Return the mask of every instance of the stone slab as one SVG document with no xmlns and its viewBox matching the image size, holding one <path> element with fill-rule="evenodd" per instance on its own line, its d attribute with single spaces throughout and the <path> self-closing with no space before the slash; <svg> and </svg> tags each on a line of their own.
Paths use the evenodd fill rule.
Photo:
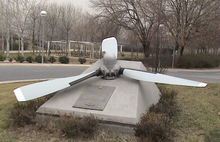
<svg viewBox="0 0 220 142">
<path fill-rule="evenodd" d="M 98 110 L 103 111 L 108 101 L 112 94 L 115 89 L 115 87 L 108 86 L 88 85 L 77 100 L 73 106 L 73 107 L 78 108 L 89 109 L 94 110 Z"/>
</svg>

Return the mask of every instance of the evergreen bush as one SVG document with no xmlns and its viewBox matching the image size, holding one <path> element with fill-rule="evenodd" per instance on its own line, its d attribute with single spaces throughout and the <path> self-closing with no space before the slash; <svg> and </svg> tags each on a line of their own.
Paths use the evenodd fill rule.
<svg viewBox="0 0 220 142">
<path fill-rule="evenodd" d="M 59 56 L 59 62 L 63 64 L 68 64 L 69 62 L 69 57 L 65 56 L 61 56 L 60 58 Z"/>
<path fill-rule="evenodd" d="M 179 56 L 179 59 L 178 57 L 177 61 L 175 66 L 178 68 L 211 68 L 218 67 L 220 62 L 220 55 L 201 54 L 185 54 L 187 55 Z"/>
<path fill-rule="evenodd" d="M 35 62 L 40 63 L 42 63 L 42 55 L 39 55 L 35 57 Z M 44 55 L 44 61 L 46 64 L 47 60 L 47 59 Z"/>
<path fill-rule="evenodd" d="M 26 60 L 25 59 L 19 52 L 16 57 L 14 57 L 15 60 L 21 63 L 22 63 Z"/>
<path fill-rule="evenodd" d="M 48 60 L 50 63 L 53 63 L 57 61 L 54 56 L 50 56 Z"/>
<path fill-rule="evenodd" d="M 3 61 L 7 58 L 3 55 L 5 54 L 0 53 L 0 61 Z"/>
<path fill-rule="evenodd" d="M 34 60 L 34 58 L 32 56 L 28 56 L 27 58 L 26 56 L 26 60 L 28 63 L 32 63 Z"/>
<path fill-rule="evenodd" d="M 86 61 L 86 58 L 78 58 L 78 60 L 81 64 L 86 63 L 87 59 Z"/>
</svg>

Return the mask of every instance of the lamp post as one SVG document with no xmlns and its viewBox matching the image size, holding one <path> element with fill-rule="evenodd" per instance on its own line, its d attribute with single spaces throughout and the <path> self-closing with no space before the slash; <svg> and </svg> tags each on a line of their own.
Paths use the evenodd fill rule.
<svg viewBox="0 0 220 142">
<path fill-rule="evenodd" d="M 160 66 L 161 60 L 161 53 L 162 45 L 163 31 L 162 32 L 164 25 L 162 24 L 159 25 L 159 29 L 158 33 L 160 36 L 159 50 L 159 59 L 158 68 L 162 67 Z"/>
<path fill-rule="evenodd" d="M 44 61 L 44 21 L 47 14 L 47 12 L 46 11 L 42 11 L 41 10 L 40 15 L 42 18 L 42 28 L 43 26 L 42 31 L 42 65 Z"/>
</svg>

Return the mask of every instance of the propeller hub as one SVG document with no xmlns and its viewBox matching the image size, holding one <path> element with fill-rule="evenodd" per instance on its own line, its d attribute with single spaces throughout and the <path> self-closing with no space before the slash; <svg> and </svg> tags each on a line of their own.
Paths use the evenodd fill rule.
<svg viewBox="0 0 220 142">
<path fill-rule="evenodd" d="M 100 67 L 100 69 L 102 73 L 102 78 L 107 79 L 114 79 L 120 76 L 119 72 L 120 68 L 120 66 L 116 64 L 116 57 L 113 53 L 109 52 L 108 52 L 104 54 L 103 61 L 103 66 Z"/>
<path fill-rule="evenodd" d="M 116 66 L 116 58 L 114 54 L 110 52 L 108 52 L 104 54 L 103 61 L 104 64 L 107 69 L 111 69 L 114 68 L 115 64 Z"/>
</svg>

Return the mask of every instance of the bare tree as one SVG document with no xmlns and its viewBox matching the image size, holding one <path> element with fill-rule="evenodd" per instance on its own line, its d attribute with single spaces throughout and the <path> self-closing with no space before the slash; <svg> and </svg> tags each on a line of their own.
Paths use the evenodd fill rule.
<svg viewBox="0 0 220 142">
<path fill-rule="evenodd" d="M 21 40 L 21 48 L 22 56 L 24 56 L 24 37 L 26 33 L 27 35 L 28 24 L 29 20 L 29 16 L 31 12 L 32 8 L 32 3 L 31 5 L 32 1 L 34 4 L 34 1 L 32 0 L 33 1 L 27 0 L 14 0 L 15 6 L 15 14 L 14 12 L 15 16 L 15 27 L 19 36 Z"/>
<path fill-rule="evenodd" d="M 207 24 L 206 28 L 205 28 L 199 32 L 196 36 L 196 38 L 189 43 L 189 45 L 191 48 L 191 52 L 196 53 L 205 53 L 217 54 L 218 52 L 219 47 L 220 43 L 220 28 L 219 23 L 220 19 L 217 20 L 219 21 L 206 21 L 210 23 L 208 24 Z"/>
<path fill-rule="evenodd" d="M 130 0 L 122 0 L 118 1 L 106 0 L 90 0 L 94 7 L 96 7 L 99 11 L 98 15 L 100 15 L 100 16 L 111 20 L 118 25 L 122 26 L 123 27 L 128 30 L 132 30 L 138 37 L 143 46 L 144 50 L 145 57 L 149 57 L 150 53 L 150 45 L 153 33 L 154 33 L 154 29 L 153 27 L 156 22 L 156 15 L 152 9 L 151 6 L 151 1 L 147 1 L 137 0 L 136 1 Z"/>
<path fill-rule="evenodd" d="M 62 28 L 61 26 L 62 29 L 60 30 L 64 31 L 66 42 L 68 45 L 69 41 L 70 31 L 71 31 L 74 25 L 76 25 L 77 21 L 81 15 L 81 10 L 78 8 L 70 4 L 65 4 L 67 5 L 62 5 L 61 10 L 61 20 L 62 26 L 61 24 Z M 66 48 L 66 52 L 71 52 L 67 49 L 69 48 Z M 68 47 L 68 46 L 69 45 L 65 46 Z"/>
<path fill-rule="evenodd" d="M 12 26 L 13 14 L 14 13 L 13 8 L 13 3 L 12 1 L 2 0 L 0 1 L 1 3 L 1 11 L 2 21 L 1 19 L 2 27 L 2 32 L 3 36 L 1 37 L 5 37 L 6 41 L 6 58 L 10 57 L 9 56 L 10 46 L 9 39 L 10 41 L 10 31 Z"/>
<path fill-rule="evenodd" d="M 60 6 L 55 3 L 51 3 L 53 4 L 49 4 L 48 7 L 48 14 L 46 18 L 46 19 L 48 26 L 48 34 L 47 34 L 49 38 L 50 42 L 50 46 L 53 40 L 55 35 L 54 33 L 56 29 L 57 27 L 58 29 L 58 23 L 61 15 L 60 10 Z"/>
<path fill-rule="evenodd" d="M 167 3 L 166 7 L 166 11 L 163 12 L 163 16 L 165 17 L 165 25 L 168 27 L 169 31 L 172 35 L 175 40 L 181 48 L 180 51 L 180 55 L 182 55 L 184 51 L 185 46 L 197 36 L 207 25 L 210 21 L 214 21 L 215 20 L 217 15 L 213 15 L 213 13 L 219 9 L 219 0 L 168 0 Z"/>
<path fill-rule="evenodd" d="M 40 23 L 40 14 L 41 8 L 42 10 L 44 6 L 45 8 L 45 1 L 41 1 L 39 2 L 33 1 L 33 3 L 30 3 L 30 12 L 28 18 L 29 16 L 29 22 L 28 26 L 30 31 L 31 38 L 32 37 L 31 41 L 33 53 L 35 53 L 36 48 L 35 47 L 36 43 L 37 27 L 39 27 Z"/>
<path fill-rule="evenodd" d="M 2 42 L 1 40 L 2 46 L 1 44 L 2 49 L 1 49 L 3 53 L 4 49 L 4 31 L 5 33 L 4 26 L 4 9 L 3 0 L 0 0 L 0 19 L 1 17 L 0 24 L 0 28 L 1 38 Z"/>
<path fill-rule="evenodd" d="M 89 26 L 90 24 L 90 33 L 91 41 L 99 42 L 103 40 L 105 38 L 109 37 L 114 36 L 116 37 L 120 31 L 120 28 L 122 28 L 111 20 L 106 18 L 105 18 L 97 16 L 96 18 L 96 16 L 92 16 L 91 18 L 90 16 L 90 20 L 88 24 Z"/>
</svg>

